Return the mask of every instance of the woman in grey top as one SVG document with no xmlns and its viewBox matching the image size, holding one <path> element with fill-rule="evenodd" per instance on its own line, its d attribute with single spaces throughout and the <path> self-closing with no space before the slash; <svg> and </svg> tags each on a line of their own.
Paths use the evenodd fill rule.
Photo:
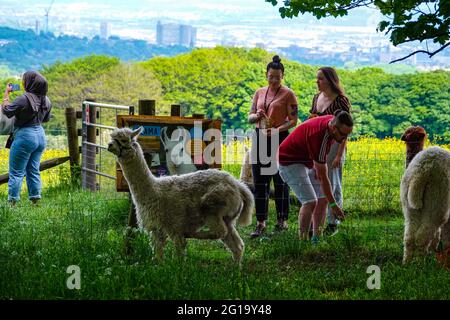
<svg viewBox="0 0 450 320">
<path fill-rule="evenodd" d="M 23 178 L 26 176 L 29 198 L 33 203 L 37 203 L 41 196 L 41 190 L 42 186 L 39 168 L 41 157 L 46 145 L 46 139 L 44 130 L 41 124 L 50 120 L 51 102 L 47 97 L 48 85 L 47 80 L 39 73 L 35 71 L 28 71 L 23 76 L 22 82 L 25 93 L 17 98 L 11 103 L 9 101 L 9 95 L 12 90 L 10 84 L 6 88 L 1 110 L 8 118 L 15 117 L 14 132 L 14 140 L 11 146 L 9 163 L 8 201 L 14 205 L 20 198 L 20 194 Z"/>
</svg>

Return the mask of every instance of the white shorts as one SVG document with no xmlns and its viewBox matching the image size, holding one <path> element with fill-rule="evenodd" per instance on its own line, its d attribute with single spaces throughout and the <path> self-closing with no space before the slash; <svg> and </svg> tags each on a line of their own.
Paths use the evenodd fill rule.
<svg viewBox="0 0 450 320">
<path fill-rule="evenodd" d="M 294 164 L 286 166 L 278 164 L 279 173 L 284 182 L 288 184 L 302 204 L 306 204 L 315 201 L 320 198 L 326 198 L 322 190 L 320 182 L 315 176 L 315 169 L 310 169 L 302 164 Z"/>
</svg>

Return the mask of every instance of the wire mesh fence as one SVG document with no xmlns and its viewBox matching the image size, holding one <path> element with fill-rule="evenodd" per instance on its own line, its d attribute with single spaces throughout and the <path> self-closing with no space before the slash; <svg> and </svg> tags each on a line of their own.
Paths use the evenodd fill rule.
<svg viewBox="0 0 450 320">
<path fill-rule="evenodd" d="M 357 140 L 349 140 L 345 160 L 343 164 L 343 185 L 344 209 L 352 212 L 366 214 L 387 214 L 400 212 L 400 202 L 399 197 L 400 181 L 404 171 L 405 153 L 405 147 L 403 142 L 395 139 L 362 138 Z M 246 148 L 249 149 L 251 142 L 247 139 L 231 139 L 224 137 L 222 148 L 222 169 L 229 172 L 235 177 L 239 178 Z M 70 173 L 68 162 L 61 166 L 42 172 L 44 190 L 68 182 Z M 47 147 L 42 160 L 67 155 L 67 142 L 64 135 L 57 136 L 47 135 Z M 97 170 L 114 177 L 116 173 L 116 160 L 114 155 L 106 150 L 98 148 L 95 158 Z M 111 195 L 115 194 L 116 181 L 97 175 L 95 188 L 100 192 Z M 8 172 L 8 150 L 0 149 L 0 172 Z M 106 146 L 109 141 L 109 132 L 101 129 L 98 139 L 98 144 Z M 0 186 L 0 191 L 5 191 L 6 185 Z M 449 149 L 448 145 L 443 147 Z M 117 196 L 122 199 L 122 195 Z"/>
</svg>

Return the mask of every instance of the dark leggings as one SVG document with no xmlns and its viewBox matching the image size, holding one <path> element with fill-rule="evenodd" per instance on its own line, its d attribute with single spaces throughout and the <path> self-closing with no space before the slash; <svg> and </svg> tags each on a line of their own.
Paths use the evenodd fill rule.
<svg viewBox="0 0 450 320">
<path fill-rule="evenodd" d="M 267 220 L 268 216 L 268 211 L 270 187 L 270 183 L 273 179 L 275 191 L 275 199 L 277 215 L 277 219 L 282 219 L 287 220 L 289 211 L 289 186 L 283 181 L 278 172 L 273 175 L 261 175 L 261 168 L 266 167 L 270 167 L 270 163 L 265 165 L 261 164 L 259 157 L 259 141 L 258 128 L 257 130 L 257 148 L 258 156 L 257 163 L 252 165 L 253 180 L 255 188 L 254 193 L 257 220 L 260 222 Z M 271 157 L 272 161 L 276 161 L 276 150 L 272 153 L 270 148 L 271 144 L 270 137 L 266 137 L 268 148 L 267 152 L 269 157 Z M 279 134 L 280 144 L 288 136 L 289 132 L 282 132 Z"/>
</svg>

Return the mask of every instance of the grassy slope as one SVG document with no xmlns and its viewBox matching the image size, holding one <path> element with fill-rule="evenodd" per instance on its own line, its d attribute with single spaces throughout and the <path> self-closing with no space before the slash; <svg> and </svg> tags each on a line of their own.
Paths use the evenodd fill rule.
<svg viewBox="0 0 450 320">
<path fill-rule="evenodd" d="M 24 200 L 17 208 L 11 208 L 2 201 L 0 208 L 0 299 L 137 299 L 317 299 L 447 299 L 450 288 L 448 271 L 438 268 L 433 257 L 420 260 L 406 267 L 401 266 L 402 246 L 402 217 L 398 212 L 395 216 L 380 218 L 369 218 L 356 214 L 349 218 L 337 235 L 324 241 L 317 247 L 299 241 L 296 235 L 296 208 L 292 207 L 289 232 L 254 240 L 248 238 L 251 227 L 239 229 L 246 244 L 245 260 L 241 271 L 236 269 L 220 241 L 189 241 L 187 261 L 183 263 L 172 256 L 174 251 L 172 245 L 168 245 L 165 261 L 161 264 L 155 263 L 146 234 L 137 233 L 133 243 L 134 253 L 128 257 L 123 254 L 123 238 L 128 212 L 128 201 L 126 197 L 112 193 L 95 195 L 72 190 L 54 188 L 46 190 L 41 208 L 32 207 Z M 82 275 L 81 290 L 71 291 L 66 288 L 67 268 L 70 264 L 80 266 Z M 381 267 L 381 290 L 369 291 L 366 286 L 367 277 L 366 268 L 374 264 Z M 271 206 L 271 218 L 275 209 Z"/>
</svg>

